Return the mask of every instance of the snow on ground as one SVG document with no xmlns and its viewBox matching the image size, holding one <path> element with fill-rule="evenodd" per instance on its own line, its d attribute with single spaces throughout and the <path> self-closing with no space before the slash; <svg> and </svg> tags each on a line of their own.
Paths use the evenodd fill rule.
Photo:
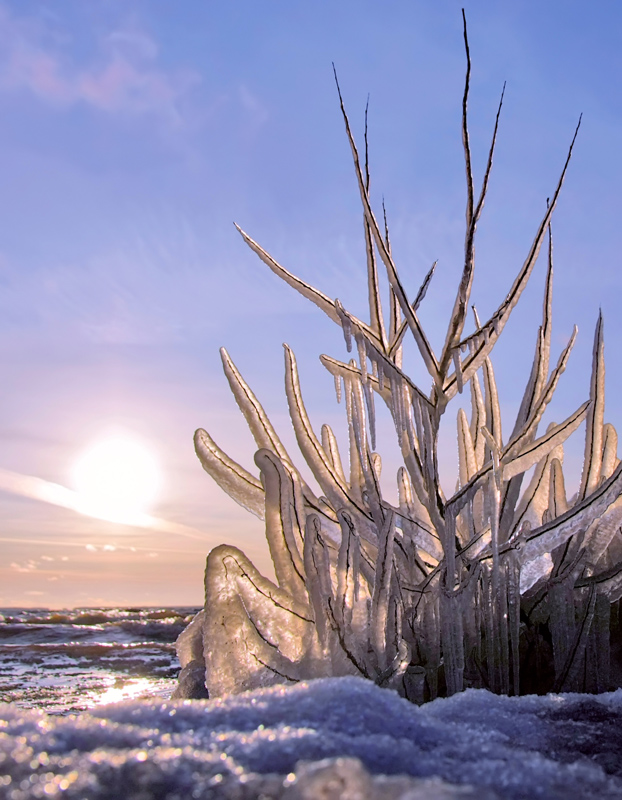
<svg viewBox="0 0 622 800">
<path fill-rule="evenodd" d="M 622 798 L 622 691 L 600 695 L 556 695 L 516 698 L 500 697 L 476 689 L 417 708 L 392 692 L 357 678 L 320 679 L 291 687 L 278 687 L 210 701 L 135 701 L 102 707 L 77 716 L 55 717 L 6 705 L 0 707 L 0 799 L 54 798 L 135 800 L 209 798 L 283 798 L 287 800 L 415 800 L 521 798 L 535 799 Z"/>
</svg>

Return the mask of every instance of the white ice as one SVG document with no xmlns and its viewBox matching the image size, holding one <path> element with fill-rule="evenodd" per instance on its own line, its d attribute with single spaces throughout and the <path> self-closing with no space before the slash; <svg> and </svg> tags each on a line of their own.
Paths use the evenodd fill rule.
<svg viewBox="0 0 622 800">
<path fill-rule="evenodd" d="M 510 698 L 475 689 L 419 707 L 402 700 L 397 694 L 357 678 L 329 678 L 289 687 L 281 686 L 209 701 L 134 701 L 98 708 L 77 716 L 55 717 L 6 705 L 0 707 L 0 798 L 8 800 L 39 798 L 103 799 L 266 798 L 342 800 L 438 800 L 447 798 L 575 800 L 581 798 L 622 799 L 622 690 L 597 696 L 572 694 Z"/>
</svg>

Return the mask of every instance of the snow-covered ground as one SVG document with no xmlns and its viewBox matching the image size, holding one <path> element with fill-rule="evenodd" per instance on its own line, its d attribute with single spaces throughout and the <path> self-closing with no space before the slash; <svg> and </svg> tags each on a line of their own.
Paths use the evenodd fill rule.
<svg viewBox="0 0 622 800">
<path fill-rule="evenodd" d="M 77 716 L 57 717 L 0 705 L 0 798 L 11 800 L 54 798 L 135 800 L 208 798 L 368 799 L 436 800 L 442 798 L 539 798 L 571 800 L 575 798 L 622 799 L 622 691 L 600 695 L 556 695 L 509 698 L 474 689 L 418 708 L 389 691 L 357 678 L 321 679 L 287 688 L 279 687 L 211 701 L 136 701 L 102 707 Z"/>
</svg>

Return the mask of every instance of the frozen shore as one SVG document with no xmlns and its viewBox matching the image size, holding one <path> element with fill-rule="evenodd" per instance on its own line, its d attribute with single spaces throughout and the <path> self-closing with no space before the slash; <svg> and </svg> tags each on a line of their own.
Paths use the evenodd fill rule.
<svg viewBox="0 0 622 800">
<path fill-rule="evenodd" d="M 154 798 L 315 798 L 433 800 L 444 798 L 538 798 L 571 800 L 575 798 L 622 799 L 622 690 L 597 696 L 573 694 L 509 698 L 474 689 L 418 708 L 390 692 L 358 678 L 321 679 L 287 688 L 282 686 L 211 701 L 137 701 L 105 706 L 77 716 L 55 717 L 6 705 L 0 707 L 0 798 L 8 800 L 47 798 L 150 800 Z"/>
</svg>

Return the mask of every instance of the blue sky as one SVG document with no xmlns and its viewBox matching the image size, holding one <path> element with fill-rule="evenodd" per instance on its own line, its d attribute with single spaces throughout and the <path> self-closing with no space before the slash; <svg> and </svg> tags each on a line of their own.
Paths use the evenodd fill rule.
<svg viewBox="0 0 622 800">
<path fill-rule="evenodd" d="M 245 245 L 232 224 L 234 220 L 288 268 L 362 316 L 366 311 L 361 210 L 332 75 L 334 60 L 356 137 L 362 143 L 363 114 L 368 92 L 372 195 L 377 210 L 385 197 L 395 256 L 411 296 L 434 259 L 440 264 L 420 315 L 434 345 L 441 346 L 460 268 L 464 228 L 465 185 L 460 133 L 460 108 L 465 70 L 460 3 L 346 0 L 238 2 L 107 0 L 21 3 L 0 2 L 0 445 L 0 469 L 69 486 L 72 464 L 91 441 L 111 430 L 124 430 L 148 443 L 162 464 L 163 489 L 152 514 L 195 531 L 195 537 L 145 530 L 97 520 L 7 491 L 0 492 L 0 605 L 200 604 L 205 552 L 222 541 L 238 545 L 269 572 L 261 524 L 228 499 L 204 474 L 193 452 L 192 431 L 204 426 L 230 455 L 251 468 L 254 448 L 222 373 L 218 348 L 224 345 L 294 452 L 283 389 L 282 342 L 290 343 L 298 358 L 305 397 L 316 427 L 327 421 L 343 433 L 345 422 L 318 354 L 345 357 L 343 338 L 336 327 L 269 272 Z M 620 344 L 620 211 L 622 114 L 620 37 L 622 10 L 613 2 L 465 2 L 473 63 L 470 122 L 477 185 L 481 176 L 503 81 L 507 86 L 490 193 L 478 232 L 474 301 L 484 316 L 502 300 L 525 256 L 562 166 L 580 112 L 585 116 L 554 223 L 555 251 L 554 356 L 578 323 L 579 338 L 550 416 L 560 421 L 584 400 L 589 390 L 589 366 L 595 317 L 604 309 L 608 366 L 607 419 L 622 423 Z M 493 357 L 508 428 L 527 377 L 540 309 L 544 264 L 542 260 Z M 441 438 L 441 464 L 449 489 L 456 474 L 454 401 Z M 567 453 L 567 473 L 579 475 L 581 437 Z M 397 466 L 392 443 L 387 446 L 385 474 Z M 429 387 L 414 357 L 409 371 Z M 390 441 L 390 422 L 380 426 Z"/>
</svg>

